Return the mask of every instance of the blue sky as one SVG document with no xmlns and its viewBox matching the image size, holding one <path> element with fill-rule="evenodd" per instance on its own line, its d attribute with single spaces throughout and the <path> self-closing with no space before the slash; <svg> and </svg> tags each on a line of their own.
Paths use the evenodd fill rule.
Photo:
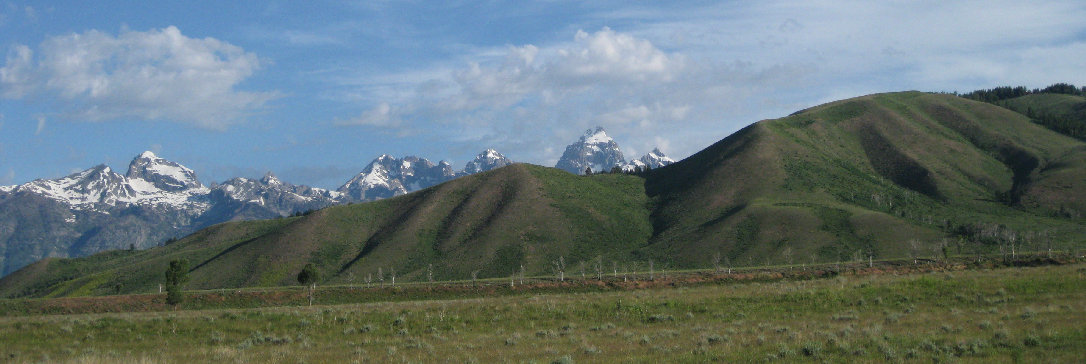
<svg viewBox="0 0 1086 364">
<path fill-rule="evenodd" d="M 962 91 L 1006 85 L 1046 86 L 1057 82 L 1086 83 L 1086 3 L 1079 1 L 687 1 L 667 2 L 592 1 L 490 2 L 425 1 L 301 2 L 273 1 L 154 2 L 0 1 L 0 186 L 58 177 L 102 163 L 123 171 L 132 158 L 146 149 L 194 169 L 205 184 L 272 171 L 288 182 L 335 189 L 380 154 L 415 155 L 462 166 L 476 153 L 491 147 L 518 161 L 553 165 L 565 147 L 589 127 L 603 125 L 632 159 L 658 147 L 673 157 L 683 158 L 753 122 L 830 101 L 877 92 L 909 90 Z"/>
</svg>

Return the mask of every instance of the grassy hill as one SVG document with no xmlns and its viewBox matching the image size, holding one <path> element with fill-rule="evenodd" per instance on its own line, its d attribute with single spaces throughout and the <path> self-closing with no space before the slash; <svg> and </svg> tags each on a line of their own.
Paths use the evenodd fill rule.
<svg viewBox="0 0 1086 364">
<path fill-rule="evenodd" d="M 1017 245 L 1027 236 L 1030 244 L 1066 241 L 1083 235 L 1082 211 L 1086 211 L 1086 144 L 1035 125 L 1024 116 L 999 107 L 947 95 L 908 92 L 867 96 L 821 105 L 781 119 L 758 122 L 674 165 L 654 171 L 646 182 L 646 190 L 657 203 L 653 213 L 654 239 L 646 249 L 690 265 L 708 265 L 712 250 L 734 261 L 770 262 L 845 259 L 855 256 L 893 257 L 931 251 L 948 238 L 954 252 L 968 252 L 971 246 L 957 246 L 960 238 L 995 245 L 1007 242 L 993 235 L 1013 235 Z"/>
<path fill-rule="evenodd" d="M 577 263 L 598 257 L 602 261 L 630 261 L 634 250 L 644 245 L 652 234 L 643 179 L 626 175 L 601 175 L 585 178 L 550 168 L 521 164 L 459 179 L 415 193 L 371 203 L 336 206 L 299 217 L 222 224 L 203 230 L 164 247 L 134 252 L 114 251 L 77 259 L 46 259 L 1 279 L 3 296 L 59 296 L 156 291 L 164 269 L 172 259 L 188 259 L 191 267 L 189 289 L 297 284 L 294 277 L 307 262 L 318 266 L 325 281 L 360 284 L 368 278 L 378 282 L 378 268 L 387 281 L 394 273 L 399 280 L 427 280 L 431 271 L 434 280 L 467 279 L 475 271 L 479 277 L 509 276 L 523 269 L 530 273 L 549 272 L 555 260 L 563 259 L 571 273 Z"/>
<path fill-rule="evenodd" d="M 48 259 L 0 279 L 0 297 L 81 295 L 155 291 L 170 259 L 189 259 L 192 289 L 290 285 L 305 263 L 315 263 L 326 283 L 359 283 L 395 272 L 398 280 L 459 279 L 509 276 L 523 269 L 529 274 L 551 274 L 560 258 L 568 275 L 612 267 L 705 267 L 714 264 L 744 265 L 798 263 L 945 254 L 969 254 L 980 251 L 1062 248 L 1086 238 L 1086 144 L 1031 123 L 1028 117 L 1003 108 L 950 95 L 907 92 L 866 96 L 818 106 L 784 118 L 758 122 L 680 162 L 640 176 L 614 175 L 576 176 L 556 169 L 520 164 L 459 179 L 411 194 L 371 203 L 332 207 L 301 217 L 224 224 L 205 229 L 168 246 L 138 252 L 110 252 L 79 259 Z"/>
<path fill-rule="evenodd" d="M 1025 115 L 1039 123 L 1053 130 L 1076 138 L 1080 140 L 1086 140 L 1086 96 L 1049 93 L 1037 93 L 1000 101 L 995 104 L 1011 109 Z"/>
</svg>

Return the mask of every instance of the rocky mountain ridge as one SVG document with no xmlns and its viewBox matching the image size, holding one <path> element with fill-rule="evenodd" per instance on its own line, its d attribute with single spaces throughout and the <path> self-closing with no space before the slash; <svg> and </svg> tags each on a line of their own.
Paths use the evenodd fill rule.
<svg viewBox="0 0 1086 364">
<path fill-rule="evenodd" d="M 632 172 L 665 166 L 676 162 L 664 154 L 658 148 L 638 159 L 626 161 L 619 146 L 606 132 L 601 126 L 586 130 L 579 140 L 567 146 L 564 153 L 554 167 L 575 174 L 585 174 L 589 169 L 593 172 L 608 172 L 617 167 L 624 172 Z"/>
<path fill-rule="evenodd" d="M 47 257 L 78 257 L 110 249 L 145 248 L 225 221 L 276 218 L 344 203 L 368 201 L 400 195 L 428 187 L 465 175 L 482 172 L 513 163 L 497 152 L 489 148 L 467 164 L 464 170 L 454 171 L 448 162 L 433 163 L 423 158 L 410 156 L 400 159 L 384 154 L 373 161 L 356 176 L 335 191 L 284 182 L 270 172 L 259 179 L 237 177 L 209 187 L 202 184 L 194 171 L 178 163 L 161 158 L 149 151 L 135 157 L 123 175 L 102 164 L 58 179 L 40 179 L 14 186 L 0 186 L 0 275 L 4 275 L 36 260 Z"/>
<path fill-rule="evenodd" d="M 0 186 L 0 277 L 44 257 L 78 257 L 110 249 L 147 248 L 215 224 L 229 221 L 275 218 L 346 203 L 370 201 L 398 196 L 440 184 L 461 177 L 507 166 L 515 162 L 493 149 L 486 149 L 457 171 L 446 161 L 433 162 L 417 156 L 395 157 L 387 154 L 377 157 L 356 175 L 335 190 L 296 185 L 281 180 L 269 172 L 259 179 L 239 177 L 208 186 L 200 182 L 195 172 L 179 163 L 162 158 L 149 151 L 141 153 L 130 162 L 126 173 L 121 174 L 102 164 L 56 179 L 40 179 L 14 186 Z M 609 171 L 617 166 L 626 173 L 660 167 L 674 162 L 657 149 L 638 160 L 626 161 L 615 141 L 608 136 L 602 127 L 588 130 L 578 141 L 568 147 L 558 167 L 580 175 L 590 166 L 594 172 Z"/>
</svg>

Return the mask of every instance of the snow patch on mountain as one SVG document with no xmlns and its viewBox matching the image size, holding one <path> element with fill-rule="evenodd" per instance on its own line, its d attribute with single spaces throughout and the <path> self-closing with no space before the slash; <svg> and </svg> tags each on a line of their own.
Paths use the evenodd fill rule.
<svg viewBox="0 0 1086 364">
<path fill-rule="evenodd" d="M 587 131 L 584 137 L 582 137 L 582 142 L 586 144 L 592 145 L 601 144 L 607 144 L 613 141 L 611 137 L 606 134 L 605 130 L 601 127 L 598 127 L 589 135 Z"/>
<path fill-rule="evenodd" d="M 318 209 L 339 203 L 342 197 L 340 193 L 323 189 L 291 184 L 282 181 L 269 171 L 259 180 L 238 177 L 231 179 L 213 188 L 210 199 L 215 203 L 224 199 L 257 205 L 274 214 L 282 216 L 308 210 Z"/>
<path fill-rule="evenodd" d="M 643 170 L 647 168 L 658 168 L 675 163 L 675 160 L 667 156 L 657 148 L 654 148 L 651 152 L 640 158 L 629 162 L 622 166 L 622 170 L 625 172 L 634 172 L 638 170 Z"/>
<path fill-rule="evenodd" d="M 514 163 L 496 150 L 487 149 L 468 162 L 462 171 L 454 171 L 450 163 L 442 160 L 436 164 L 424 158 L 408 156 L 401 159 L 385 154 L 380 156 L 367 165 L 361 172 L 337 189 L 343 201 L 369 201 L 397 196 L 423 189 L 466 175 L 483 172 Z"/>
<path fill-rule="evenodd" d="M 606 132 L 601 126 L 594 129 L 587 129 L 578 141 L 568 146 L 555 167 L 576 174 L 583 174 L 589 167 L 593 172 L 608 171 L 615 167 L 627 164 L 618 145 Z"/>
<path fill-rule="evenodd" d="M 500 153 L 493 149 L 488 149 L 477 155 L 472 161 L 470 161 L 466 164 L 462 172 L 463 175 L 479 173 L 506 166 L 512 164 L 513 162 Z"/>
<path fill-rule="evenodd" d="M 177 163 L 158 157 L 149 150 L 138 155 L 130 164 L 126 177 L 133 179 L 139 178 L 152 183 L 159 189 L 170 191 L 180 191 L 204 187 L 198 180 L 194 171 Z"/>
<path fill-rule="evenodd" d="M 25 192 L 32 193 L 67 204 L 78 210 L 104 210 L 110 207 L 133 204 L 154 206 L 163 205 L 178 209 L 189 210 L 197 214 L 207 209 L 207 203 L 200 198 L 208 193 L 208 189 L 195 180 L 195 174 L 190 170 L 178 164 L 155 157 L 149 152 L 144 152 L 131 164 L 137 168 L 130 168 L 128 176 L 120 175 L 107 166 L 101 165 L 57 179 L 40 179 L 12 188 L 10 192 Z M 149 177 L 163 182 L 157 184 L 142 177 Z M 163 189 L 159 185 L 164 185 L 168 189 Z"/>
<path fill-rule="evenodd" d="M 401 159 L 385 154 L 374 160 L 357 175 L 336 190 L 342 194 L 344 199 L 351 201 L 366 201 L 391 197 L 405 194 L 412 191 L 429 187 L 450 180 L 456 176 L 452 169 L 450 164 L 444 161 L 435 164 L 426 159 L 413 156 L 408 156 Z"/>
</svg>

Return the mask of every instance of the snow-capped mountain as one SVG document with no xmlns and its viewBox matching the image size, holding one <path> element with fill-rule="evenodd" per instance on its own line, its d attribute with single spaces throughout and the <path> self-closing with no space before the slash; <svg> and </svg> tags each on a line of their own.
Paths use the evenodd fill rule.
<svg viewBox="0 0 1086 364">
<path fill-rule="evenodd" d="M 491 170 L 513 164 L 513 161 L 493 149 L 488 149 L 477 155 L 472 161 L 470 161 L 466 164 L 462 172 L 465 175 L 479 173 Z"/>
<path fill-rule="evenodd" d="M 51 199 L 64 202 L 78 209 L 87 208 L 96 204 L 116 205 L 119 201 L 132 201 L 136 199 L 136 193 L 125 177 L 112 171 L 109 166 L 100 165 L 60 178 L 51 180 L 39 179 L 14 187 L 12 192 L 29 192 Z"/>
<path fill-rule="evenodd" d="M 349 202 L 369 201 L 401 195 L 439 184 L 458 177 L 503 167 L 514 162 L 492 149 L 486 149 L 466 164 L 463 170 L 455 171 L 447 161 L 436 163 L 414 156 L 400 158 L 384 155 L 378 157 L 336 191 L 289 184 L 268 173 L 261 179 L 236 178 L 208 187 L 201 183 L 193 170 L 147 151 L 132 159 L 126 174 L 121 175 L 104 164 L 57 179 L 40 179 L 14 186 L 0 186 L 0 277 L 44 257 L 79 257 L 110 249 L 145 248 L 159 244 L 171 237 L 180 237 L 211 225 L 233 220 L 274 218 Z M 589 166 L 594 171 L 605 171 L 617 166 L 633 170 L 638 166 L 650 165 L 654 168 L 674 162 L 657 150 L 629 164 L 625 163 L 617 145 L 601 127 L 585 132 L 578 142 L 569 146 L 558 167 L 574 173 L 583 173 Z"/>
<path fill-rule="evenodd" d="M 291 215 L 298 212 L 319 209 L 339 203 L 342 196 L 339 192 L 306 186 L 289 184 L 280 180 L 269 171 L 259 180 L 239 177 L 231 179 L 212 188 L 210 194 L 210 200 L 214 203 L 220 203 L 227 200 L 233 203 L 250 204 L 267 212 L 261 215 L 279 216 Z"/>
<path fill-rule="evenodd" d="M 445 161 L 435 164 L 426 159 L 413 156 L 408 156 L 401 159 L 385 154 L 379 157 L 366 166 L 361 172 L 339 188 L 337 192 L 343 194 L 346 200 L 355 201 L 366 201 L 391 197 L 401 195 L 438 184 L 453 179 L 456 175 L 449 163 Z"/>
<path fill-rule="evenodd" d="M 610 137 L 606 133 L 602 126 L 587 130 L 578 141 L 569 145 L 557 163 L 555 167 L 576 174 L 584 174 L 589 167 L 593 172 L 608 171 L 617 166 L 625 165 L 625 160 L 617 143 Z"/>
<path fill-rule="evenodd" d="M 175 162 L 160 158 L 150 151 L 145 151 L 135 158 L 130 164 L 126 176 L 130 179 L 141 179 L 150 183 L 160 190 L 174 192 L 193 189 L 199 189 L 204 187 L 198 180 L 194 171 Z"/>
<path fill-rule="evenodd" d="M 339 199 L 344 202 L 369 201 L 397 196 L 405 194 L 439 184 L 458 177 L 487 171 L 509 165 L 514 162 L 493 149 L 487 149 L 479 154 L 460 171 L 454 171 L 449 162 L 443 161 L 435 164 L 424 158 L 409 156 L 400 159 L 386 154 L 375 159 L 358 174 L 338 189 Z"/>
<path fill-rule="evenodd" d="M 667 156 L 657 148 L 654 148 L 653 151 L 645 155 L 638 159 L 627 162 L 622 168 L 624 172 L 634 172 L 640 170 L 659 168 L 676 162 L 673 159 Z"/>
<path fill-rule="evenodd" d="M 129 205 L 165 205 L 173 208 L 187 210 L 194 214 L 202 213 L 208 207 L 204 197 L 209 190 L 198 182 L 193 171 L 177 163 L 158 158 L 152 152 L 145 152 L 133 160 L 127 175 L 120 175 L 107 166 L 101 165 L 57 179 L 40 179 L 10 188 L 12 193 L 25 192 L 31 193 L 67 204 L 78 210 L 87 209 L 105 211 L 114 207 Z"/>
<path fill-rule="evenodd" d="M 237 219 L 272 218 L 310 209 L 318 209 L 340 202 L 338 193 L 284 183 L 270 174 L 261 180 L 233 179 L 212 189 L 201 184 L 192 170 L 180 164 L 156 156 L 150 152 L 145 152 L 133 159 L 125 176 L 115 172 L 109 166 L 101 165 L 57 179 L 40 179 L 20 185 L 0 187 L 0 274 L 4 275 L 44 257 L 76 257 L 111 249 L 143 248 L 159 244 L 168 238 L 184 236 L 206 226 Z"/>
</svg>

